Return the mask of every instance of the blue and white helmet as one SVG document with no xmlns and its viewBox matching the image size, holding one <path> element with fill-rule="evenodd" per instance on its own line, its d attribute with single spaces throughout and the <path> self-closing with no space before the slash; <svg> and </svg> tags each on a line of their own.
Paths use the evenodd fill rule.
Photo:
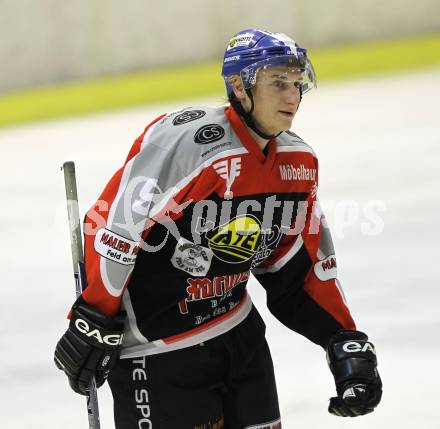
<svg viewBox="0 0 440 429">
<path fill-rule="evenodd" d="M 222 76 L 225 80 L 227 94 L 230 94 L 232 90 L 228 80 L 229 76 L 239 75 L 245 88 L 248 89 L 255 85 L 257 77 L 257 71 L 271 67 L 282 66 L 286 66 L 298 69 L 302 72 L 302 79 L 301 90 L 303 94 L 316 86 L 316 76 L 312 65 L 307 56 L 307 50 L 299 46 L 294 40 L 282 33 L 275 33 L 254 29 L 249 29 L 238 32 L 230 41 L 226 49 L 223 62 L 222 72 Z"/>
</svg>

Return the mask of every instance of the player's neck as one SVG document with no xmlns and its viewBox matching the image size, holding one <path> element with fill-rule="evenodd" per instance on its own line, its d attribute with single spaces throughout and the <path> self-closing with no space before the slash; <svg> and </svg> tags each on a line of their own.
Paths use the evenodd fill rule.
<svg viewBox="0 0 440 429">
<path fill-rule="evenodd" d="M 265 151 L 264 150 L 270 140 L 266 139 L 265 139 L 260 136 L 254 131 L 251 128 L 247 127 L 251 135 L 258 145 L 260 147 L 261 151 Z"/>
</svg>

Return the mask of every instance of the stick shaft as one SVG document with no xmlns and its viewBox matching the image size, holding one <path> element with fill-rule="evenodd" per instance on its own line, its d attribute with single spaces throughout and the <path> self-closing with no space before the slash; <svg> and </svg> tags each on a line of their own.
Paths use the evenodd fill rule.
<svg viewBox="0 0 440 429">
<path fill-rule="evenodd" d="M 78 297 L 86 286 L 86 281 L 84 269 L 84 259 L 81 228 L 79 213 L 77 189 L 76 180 L 75 165 L 71 160 L 64 163 L 62 168 L 64 172 L 65 187 L 70 235 L 72 260 L 76 292 L 76 297 Z M 89 429 L 100 429 L 99 411 L 96 384 L 94 377 L 91 382 L 86 396 L 89 426 Z"/>
</svg>

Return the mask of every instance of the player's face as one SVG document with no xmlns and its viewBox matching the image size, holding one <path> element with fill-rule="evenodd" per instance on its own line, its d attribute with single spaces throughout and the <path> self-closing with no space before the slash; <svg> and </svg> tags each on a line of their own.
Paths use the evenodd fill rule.
<svg viewBox="0 0 440 429">
<path fill-rule="evenodd" d="M 299 87 L 301 83 L 301 71 L 285 67 L 274 67 L 258 71 L 256 84 L 252 89 L 254 100 L 254 106 L 253 117 L 258 127 L 264 132 L 268 134 L 274 134 L 290 129 L 300 101 L 300 92 Z"/>
</svg>

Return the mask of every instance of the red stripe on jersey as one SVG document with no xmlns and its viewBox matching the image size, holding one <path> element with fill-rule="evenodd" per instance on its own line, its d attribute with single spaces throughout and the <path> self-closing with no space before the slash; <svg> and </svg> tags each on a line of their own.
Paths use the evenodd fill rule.
<svg viewBox="0 0 440 429">
<path fill-rule="evenodd" d="M 120 187 L 122 177 L 126 166 L 129 161 L 140 152 L 145 135 L 152 126 L 166 115 L 161 115 L 148 125 L 143 132 L 136 140 L 132 146 L 123 167 L 115 173 L 106 186 L 95 205 L 90 208 L 86 215 L 84 222 L 84 246 L 87 287 L 83 292 L 82 296 L 86 302 L 105 314 L 112 316 L 118 313 L 121 304 L 122 294 L 117 297 L 110 295 L 103 284 L 100 265 L 101 257 L 94 249 L 94 239 L 97 231 L 101 228 L 105 227 L 111 207 L 114 202 Z M 124 286 L 124 289 L 128 282 L 130 277 L 129 275 Z"/>
<path fill-rule="evenodd" d="M 355 324 L 339 290 L 334 279 L 324 281 L 317 278 L 314 271 L 314 265 L 321 262 L 318 257 L 318 250 L 320 245 L 323 228 L 322 221 L 322 213 L 314 205 L 318 203 L 314 196 L 308 197 L 308 214 L 303 236 L 304 244 L 311 259 L 312 265 L 305 281 L 304 289 L 313 300 L 330 314 L 345 328 L 350 329 L 355 329 Z"/>
<path fill-rule="evenodd" d="M 342 325 L 344 329 L 356 329 L 356 326 L 348 308 L 344 302 L 334 279 L 323 282 L 316 277 L 312 267 L 306 279 L 304 289 L 307 293 L 316 303 L 330 314 Z"/>
</svg>

